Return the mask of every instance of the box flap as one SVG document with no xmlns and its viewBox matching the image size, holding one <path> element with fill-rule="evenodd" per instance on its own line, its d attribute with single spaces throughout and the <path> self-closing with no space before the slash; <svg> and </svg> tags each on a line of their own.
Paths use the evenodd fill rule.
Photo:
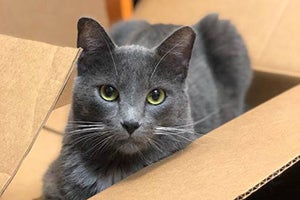
<svg viewBox="0 0 300 200">
<path fill-rule="evenodd" d="M 298 160 L 294 160 L 300 153 L 300 125 L 299 121 L 300 111 L 300 86 L 297 86 L 292 89 L 246 113 L 197 140 L 184 150 L 141 171 L 100 193 L 91 199 L 107 199 L 111 200 L 118 199 L 155 199 L 159 200 L 176 199 L 228 199 L 243 198 L 249 195 L 269 180 L 275 177 L 291 165 Z"/>
<path fill-rule="evenodd" d="M 54 110 L 53 110 L 46 123 L 44 127 L 46 129 L 59 134 L 64 134 L 66 124 L 67 124 L 69 113 L 70 107 L 71 109 L 71 105 L 70 104 L 58 108 Z"/>
<path fill-rule="evenodd" d="M 300 50 L 300 24 L 299 20 L 300 16 L 299 9 L 300 11 L 300 1 L 296 0 L 292 0 L 286 1 L 286 2 L 282 10 L 280 10 L 280 18 L 277 24 L 273 27 L 273 31 L 268 40 L 264 45 L 263 50 L 261 54 L 259 59 L 259 63 L 262 67 L 260 68 L 263 69 L 277 71 L 280 73 L 284 73 L 285 71 L 289 71 L 291 75 L 296 75 L 300 77 L 300 58 L 299 54 Z"/>
<path fill-rule="evenodd" d="M 0 125 L 1 129 L 0 152 L 0 172 L 6 174 L 12 178 L 25 155 L 29 151 L 38 132 L 61 92 L 79 52 L 79 49 L 58 47 L 43 43 L 24 40 L 7 36 L 0 35 L 0 94 Z M 8 183 L 7 178 L 0 178 L 0 194 L 2 194 Z"/>
<path fill-rule="evenodd" d="M 12 180 L 9 185 L 5 190 L 0 199 L 3 200 L 38 200 L 38 197 L 42 197 L 42 180 L 43 176 L 51 163 L 56 158 L 60 151 L 61 147 L 62 139 L 62 135 L 60 135 L 42 128 L 37 137 L 34 144 L 29 153 L 23 161 L 16 174 Z"/>
</svg>

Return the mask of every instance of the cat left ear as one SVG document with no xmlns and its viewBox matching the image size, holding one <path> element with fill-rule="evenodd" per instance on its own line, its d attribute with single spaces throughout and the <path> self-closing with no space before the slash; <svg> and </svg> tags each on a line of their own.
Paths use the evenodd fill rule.
<svg viewBox="0 0 300 200">
<path fill-rule="evenodd" d="M 187 26 L 186 26 L 177 30 L 166 39 L 158 46 L 156 50 L 158 54 L 159 55 L 160 55 L 162 60 L 164 60 L 168 62 L 170 67 L 172 67 L 173 68 L 169 70 L 176 71 L 182 74 L 183 72 L 185 78 L 187 74 L 189 62 L 191 57 L 193 46 L 195 39 L 196 35 L 192 28 Z"/>
<path fill-rule="evenodd" d="M 111 51 L 116 47 L 104 29 L 99 23 L 94 20 L 90 18 L 80 18 L 77 25 L 78 33 L 77 43 L 77 47 L 81 47 L 85 51 L 86 51 L 90 52 L 99 50 L 102 51 Z"/>
</svg>

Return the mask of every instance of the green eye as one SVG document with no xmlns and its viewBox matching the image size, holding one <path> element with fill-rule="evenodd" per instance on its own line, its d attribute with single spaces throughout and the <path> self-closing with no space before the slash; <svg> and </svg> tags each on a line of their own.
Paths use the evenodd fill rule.
<svg viewBox="0 0 300 200">
<path fill-rule="evenodd" d="M 102 85 L 100 88 L 100 95 L 104 100 L 109 101 L 114 101 L 118 98 L 119 94 L 117 90 L 113 87 L 109 85 Z"/>
<path fill-rule="evenodd" d="M 153 90 L 148 94 L 146 100 L 147 98 L 147 102 L 153 105 L 157 105 L 162 103 L 165 100 L 166 96 L 165 92 L 161 89 L 155 89 Z"/>
</svg>

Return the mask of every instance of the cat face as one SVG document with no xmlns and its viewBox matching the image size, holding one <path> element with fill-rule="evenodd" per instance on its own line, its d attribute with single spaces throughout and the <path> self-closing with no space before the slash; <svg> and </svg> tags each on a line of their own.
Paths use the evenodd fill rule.
<svg viewBox="0 0 300 200">
<path fill-rule="evenodd" d="M 188 142 L 187 134 L 191 127 L 185 127 L 191 120 L 185 82 L 195 35 L 191 28 L 185 27 L 178 30 L 154 49 L 149 49 L 139 46 L 124 46 L 118 47 L 114 44 L 101 26 L 95 20 L 84 18 L 78 22 L 78 45 L 83 51 L 78 61 L 78 76 L 75 81 L 72 111 L 72 121 L 68 125 L 73 129 L 66 134 L 71 134 L 76 131 L 82 135 L 93 135 L 85 144 L 79 143 L 78 145 L 86 146 L 86 151 L 94 152 L 107 150 L 130 155 L 151 149 L 158 151 L 175 151 L 177 147 Z"/>
</svg>

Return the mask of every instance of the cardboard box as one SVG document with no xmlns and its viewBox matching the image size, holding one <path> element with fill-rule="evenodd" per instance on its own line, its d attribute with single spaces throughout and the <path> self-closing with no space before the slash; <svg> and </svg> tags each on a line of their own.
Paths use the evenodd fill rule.
<svg viewBox="0 0 300 200">
<path fill-rule="evenodd" d="M 167 0 L 140 1 L 135 14 L 135 18 L 143 18 L 155 22 L 192 24 L 208 12 L 219 12 L 223 18 L 229 18 L 235 23 L 247 42 L 255 71 L 253 83 L 247 100 L 253 109 L 197 140 L 186 149 L 139 172 L 97 195 L 91 199 L 234 199 L 261 199 L 264 192 L 272 181 L 278 179 L 287 184 L 286 173 L 289 178 L 294 175 L 291 170 L 299 169 L 300 139 L 300 125 L 299 121 L 300 109 L 300 62 L 298 54 L 300 45 L 300 27 L 294 25 L 299 17 L 300 4 L 296 1 L 257 1 L 245 2 L 230 0 L 225 4 L 215 0 L 209 2 L 202 0 L 184 2 L 176 0 L 170 5 Z M 50 162 L 58 155 L 61 144 L 62 134 L 68 113 L 69 105 L 54 109 L 46 123 L 46 119 L 67 79 L 70 70 L 78 54 L 78 49 L 62 48 L 42 43 L 1 36 L 0 43 L 1 94 L 0 99 L 0 127 L 4 130 L 0 142 L 0 193 L 1 199 L 33 199 L 41 196 L 41 179 Z M 174 14 L 181 17 L 170 17 Z M 281 192 L 281 187 L 275 192 Z"/>
<path fill-rule="evenodd" d="M 79 49 L 59 47 L 43 43 L 19 39 L 2 35 L 0 37 L 0 59 L 1 79 L 0 114 L 1 140 L 0 141 L 0 193 L 1 195 L 11 181 L 16 173 L 18 168 L 30 150 L 38 134 L 54 106 L 66 83 L 72 71 L 74 64 L 79 53 Z"/>
<path fill-rule="evenodd" d="M 299 159 L 300 145 L 300 125 L 299 121 L 300 107 L 300 84 L 255 108 L 197 140 L 186 149 L 139 172 L 97 195 L 91 199 L 213 199 L 243 199 L 252 194 L 257 194 L 263 186 L 286 170 L 293 169 Z M 32 199 L 41 196 L 41 179 L 50 162 L 58 155 L 61 145 L 61 141 L 65 123 L 66 123 L 70 105 L 67 105 L 54 110 L 51 114 L 27 157 L 25 158 L 16 175 L 4 193 L 1 199 Z M 292 85 L 294 80 L 289 81 L 284 75 L 264 76 L 259 72 L 255 72 L 255 80 L 262 85 L 273 80 L 285 79 L 287 85 Z M 260 93 L 262 99 L 269 99 L 273 94 L 265 90 Z M 279 86 L 280 81 L 275 83 L 274 87 Z M 252 88 L 253 92 L 259 88 Z M 300 82 L 300 76 L 297 81 Z"/>
</svg>

